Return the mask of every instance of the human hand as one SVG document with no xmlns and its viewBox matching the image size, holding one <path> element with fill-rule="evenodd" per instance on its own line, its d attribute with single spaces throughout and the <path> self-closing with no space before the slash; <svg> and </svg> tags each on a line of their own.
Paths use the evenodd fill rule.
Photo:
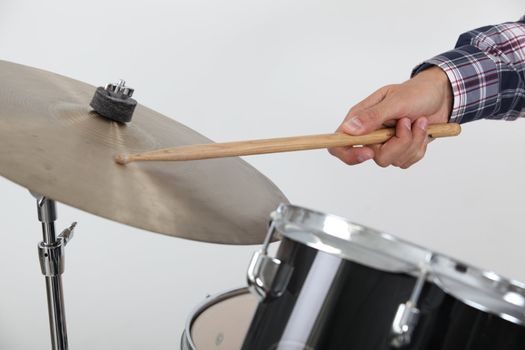
<svg viewBox="0 0 525 350">
<path fill-rule="evenodd" d="M 340 147 L 330 148 L 329 152 L 351 166 L 373 158 L 379 166 L 384 167 L 392 165 L 405 169 L 422 159 L 426 151 L 427 145 L 430 139 L 427 135 L 427 128 L 429 124 L 442 123 L 448 122 L 453 102 L 451 86 L 447 76 L 440 68 L 434 66 L 419 73 L 411 79 L 401 84 L 389 85 L 381 88 L 351 108 L 343 122 L 336 131 L 353 135 L 360 135 L 369 133 L 385 126 L 396 126 L 396 135 L 383 144 L 358 147 Z"/>
</svg>

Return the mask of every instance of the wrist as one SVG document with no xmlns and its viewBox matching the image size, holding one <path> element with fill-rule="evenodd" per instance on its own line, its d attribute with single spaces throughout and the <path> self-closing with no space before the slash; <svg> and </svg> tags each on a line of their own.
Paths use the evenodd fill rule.
<svg viewBox="0 0 525 350">
<path fill-rule="evenodd" d="M 450 80 L 444 70 L 437 66 L 432 66 L 418 73 L 415 78 L 420 77 L 418 78 L 423 79 L 431 83 L 436 89 L 438 95 L 442 101 L 442 107 L 443 113 L 446 118 L 443 122 L 448 122 L 451 115 L 454 101 L 453 96 L 453 92 Z"/>
<path fill-rule="evenodd" d="M 453 106 L 453 93 L 451 83 L 447 75 L 441 68 L 435 66 L 430 68 L 436 75 L 436 77 L 439 82 L 439 87 L 442 91 L 446 108 L 447 114 L 447 121 L 451 114 Z"/>
</svg>

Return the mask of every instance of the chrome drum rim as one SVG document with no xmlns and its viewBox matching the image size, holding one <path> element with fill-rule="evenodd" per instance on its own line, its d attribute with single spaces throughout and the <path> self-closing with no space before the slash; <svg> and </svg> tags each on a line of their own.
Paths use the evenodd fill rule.
<svg viewBox="0 0 525 350">
<path fill-rule="evenodd" d="M 481 269 L 447 256 L 408 242 L 391 235 L 350 221 L 342 217 L 288 204 L 281 204 L 272 215 L 273 223 L 278 233 L 282 236 L 310 247 L 381 271 L 396 273 L 405 273 L 417 277 L 422 269 L 428 270 L 427 280 L 435 284 L 449 294 L 468 305 L 484 312 L 490 313 L 515 324 L 525 326 L 525 284 L 502 276 L 494 272 Z"/>
</svg>

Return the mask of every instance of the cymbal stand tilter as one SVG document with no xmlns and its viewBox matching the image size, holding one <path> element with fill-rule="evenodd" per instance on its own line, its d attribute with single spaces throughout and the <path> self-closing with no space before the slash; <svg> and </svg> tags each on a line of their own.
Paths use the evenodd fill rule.
<svg viewBox="0 0 525 350">
<path fill-rule="evenodd" d="M 38 244 L 39 258 L 42 272 L 45 277 L 46 284 L 49 318 L 52 347 L 53 350 L 68 350 L 68 344 L 63 295 L 62 282 L 61 276 L 64 271 L 64 249 L 67 243 L 72 239 L 76 221 L 69 227 L 63 230 L 57 238 L 55 233 L 56 207 L 55 201 L 37 194 L 33 194 L 37 200 L 37 204 L 38 218 L 42 225 L 43 237 L 43 241 Z"/>
</svg>

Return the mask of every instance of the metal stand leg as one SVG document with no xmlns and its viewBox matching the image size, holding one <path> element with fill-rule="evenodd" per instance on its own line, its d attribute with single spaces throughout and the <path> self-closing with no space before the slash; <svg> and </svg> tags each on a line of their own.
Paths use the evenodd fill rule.
<svg viewBox="0 0 525 350">
<path fill-rule="evenodd" d="M 73 236 L 73 230 L 76 224 L 74 223 L 63 231 L 57 238 L 55 234 L 56 206 L 54 201 L 42 196 L 35 195 L 37 202 L 38 218 L 42 225 L 43 237 L 43 242 L 39 243 L 38 248 L 41 267 L 42 272 L 45 277 L 46 284 L 49 318 L 52 346 L 52 350 L 68 350 L 68 345 L 63 293 L 61 275 L 64 271 L 64 248 L 67 243 Z"/>
</svg>

